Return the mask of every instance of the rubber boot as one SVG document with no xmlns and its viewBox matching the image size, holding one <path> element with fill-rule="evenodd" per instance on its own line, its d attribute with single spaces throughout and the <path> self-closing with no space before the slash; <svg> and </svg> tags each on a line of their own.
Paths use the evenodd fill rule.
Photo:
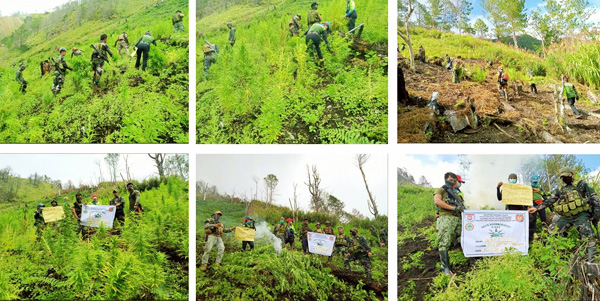
<svg viewBox="0 0 600 301">
<path fill-rule="evenodd" d="M 201 271 L 206 271 L 207 270 L 207 266 L 205 265 L 203 265 L 200 267 Z"/>
<path fill-rule="evenodd" d="M 441 267 L 443 271 L 446 275 L 450 275 L 451 274 L 450 267 L 449 259 L 448 250 L 441 250 L 439 251 L 440 255 Z"/>
</svg>

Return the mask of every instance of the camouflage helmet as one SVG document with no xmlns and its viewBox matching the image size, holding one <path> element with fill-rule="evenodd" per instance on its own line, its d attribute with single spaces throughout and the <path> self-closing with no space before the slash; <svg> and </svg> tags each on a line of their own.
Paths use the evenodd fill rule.
<svg viewBox="0 0 600 301">
<path fill-rule="evenodd" d="M 560 169 L 559 172 L 560 177 L 566 177 L 570 176 L 573 171 L 568 167 L 564 167 Z"/>
<path fill-rule="evenodd" d="M 59 49 L 59 53 L 62 53 L 63 51 L 66 52 L 67 51 L 64 47 L 60 47 Z"/>
<path fill-rule="evenodd" d="M 325 225 L 330 226 L 331 224 L 331 222 L 330 221 L 326 221 L 325 224 Z"/>
<path fill-rule="evenodd" d="M 353 233 L 357 233 L 358 231 L 359 230 L 355 227 L 350 230 L 352 234 Z"/>
</svg>

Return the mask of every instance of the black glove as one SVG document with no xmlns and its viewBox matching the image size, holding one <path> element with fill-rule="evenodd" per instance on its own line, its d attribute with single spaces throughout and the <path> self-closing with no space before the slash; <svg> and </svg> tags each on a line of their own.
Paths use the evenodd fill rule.
<svg viewBox="0 0 600 301">
<path fill-rule="evenodd" d="M 460 204 L 455 206 L 453 211 L 459 213 L 463 211 L 464 211 L 465 207 L 462 205 Z"/>
</svg>

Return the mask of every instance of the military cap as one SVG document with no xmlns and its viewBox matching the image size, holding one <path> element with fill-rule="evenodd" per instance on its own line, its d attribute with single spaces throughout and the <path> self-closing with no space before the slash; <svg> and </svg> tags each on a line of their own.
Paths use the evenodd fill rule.
<svg viewBox="0 0 600 301">
<path fill-rule="evenodd" d="M 559 174 L 562 177 L 566 177 L 570 176 L 573 171 L 568 167 L 564 167 L 560 169 Z"/>
</svg>

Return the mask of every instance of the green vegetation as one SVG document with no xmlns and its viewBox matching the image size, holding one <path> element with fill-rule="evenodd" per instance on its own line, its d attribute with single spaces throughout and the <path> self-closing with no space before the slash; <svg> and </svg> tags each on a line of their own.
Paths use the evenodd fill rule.
<svg viewBox="0 0 600 301">
<path fill-rule="evenodd" d="M 59 201 L 66 196 L 72 201 L 65 205 L 66 218 L 54 224 L 49 224 L 38 241 L 33 224 L 34 205 L 27 199 L 29 204 L 14 206 L 0 210 L 0 290 L 0 299 L 68 300 L 73 299 L 188 299 L 188 226 L 187 183 L 171 176 L 165 184 L 157 180 L 141 182 L 138 186 L 147 189 L 141 192 L 141 200 L 145 211 L 140 219 L 127 212 L 125 226 L 121 228 L 121 234 L 117 235 L 114 230 L 101 228 L 87 241 L 82 241 L 77 231 L 78 225 L 70 210 L 76 191 L 61 195 Z M 100 204 L 108 204 L 114 188 L 124 192 L 125 182 L 115 183 L 102 183 L 95 190 L 99 197 Z M 82 190 L 84 199 L 90 199 L 90 193 L 86 190 Z"/>
<path fill-rule="evenodd" d="M 307 51 L 304 37 L 289 37 L 288 24 L 294 14 L 302 14 L 302 32 L 306 31 L 306 12 L 310 9 L 309 2 L 282 1 L 265 1 L 259 5 L 252 1 L 235 1 L 228 7 L 198 6 L 201 17 L 198 22 L 198 30 L 207 40 L 220 46 L 220 52 L 208 78 L 204 77 L 202 48 L 204 41 L 199 37 L 197 47 L 197 139 L 197 143 L 386 143 L 387 136 L 387 19 L 381 17 L 387 15 L 387 2 L 382 0 L 361 2 L 357 4 L 358 17 L 357 24 L 366 23 L 362 37 L 353 41 L 342 35 L 347 30 L 344 18 L 345 3 L 330 0 L 319 2 L 319 13 L 332 24 L 332 33 L 329 38 L 332 53 L 327 52 L 323 44 L 324 64 L 319 68 Z M 236 28 L 236 43 L 233 49 L 226 49 L 227 39 L 226 22 L 232 22 Z"/>
<path fill-rule="evenodd" d="M 316 255 L 303 255 L 300 242 L 295 241 L 295 250 L 283 249 L 277 257 L 270 242 L 259 240 L 255 241 L 255 249 L 251 252 L 241 252 L 241 243 L 234 240 L 234 233 L 223 234 L 225 253 L 222 262 L 223 267 L 214 269 L 210 266 L 206 273 L 197 268 L 197 299 L 255 299 L 278 300 L 376 300 L 387 297 L 387 247 L 382 247 L 371 244 L 373 254 L 372 261 L 373 282 L 369 284 L 362 274 L 363 268 L 355 263 L 351 264 L 353 272 L 343 271 L 343 259 L 339 255 L 328 264 L 327 257 Z M 221 220 L 226 228 L 241 225 L 245 215 L 253 216 L 257 224 L 265 221 L 269 224 L 278 220 L 280 216 L 291 217 L 291 211 L 287 208 L 274 205 L 269 206 L 265 203 L 253 200 L 246 211 L 246 204 L 238 201 L 221 198 L 203 200 L 198 198 L 196 203 L 197 213 L 197 267 L 199 267 L 204 245 L 203 222 L 218 210 L 223 212 Z M 385 215 L 375 221 L 357 218 L 343 225 L 347 235 L 352 227 L 357 227 L 360 235 L 369 240 L 373 239 L 367 227 L 373 224 L 377 227 L 384 225 Z M 311 221 L 310 225 L 313 229 L 316 221 L 323 223 L 327 220 L 333 221 L 332 226 L 340 225 L 336 217 L 322 213 L 299 211 L 298 220 L 307 218 Z M 294 225 L 298 232 L 302 223 L 297 221 Z M 214 257 L 212 253 L 210 263 Z"/>
<path fill-rule="evenodd" d="M 1 40 L 5 47 L 0 47 L 0 56 L 6 58 L 0 64 L 0 142 L 5 143 L 188 143 L 188 33 L 172 33 L 171 17 L 178 8 L 185 12 L 188 5 L 186 0 L 172 0 L 149 5 L 147 1 L 109 1 L 91 0 L 78 5 L 76 1 L 65 4 L 52 13 L 26 16 L 23 25 L 11 35 Z M 118 36 L 125 30 L 128 34 L 131 52 L 134 45 L 146 30 L 150 30 L 157 41 L 157 46 L 151 46 L 146 72 L 134 68 L 135 58 L 120 57 L 113 45 Z M 40 61 L 58 57 L 57 47 L 65 47 L 67 51 L 66 62 L 75 70 L 67 72 L 63 88 L 59 95 L 53 97 L 51 90 L 54 75 L 50 73 L 40 78 Z M 90 57 L 92 50 L 89 45 L 98 41 L 102 32 L 108 35 L 108 44 L 114 55 L 105 65 L 99 89 L 93 87 Z M 16 67 L 23 61 L 28 66 L 24 72 L 24 78 L 29 82 L 26 95 L 19 92 L 19 86 L 15 81 Z M 71 47 L 76 47 L 84 51 L 82 56 L 70 58 Z"/>
</svg>

